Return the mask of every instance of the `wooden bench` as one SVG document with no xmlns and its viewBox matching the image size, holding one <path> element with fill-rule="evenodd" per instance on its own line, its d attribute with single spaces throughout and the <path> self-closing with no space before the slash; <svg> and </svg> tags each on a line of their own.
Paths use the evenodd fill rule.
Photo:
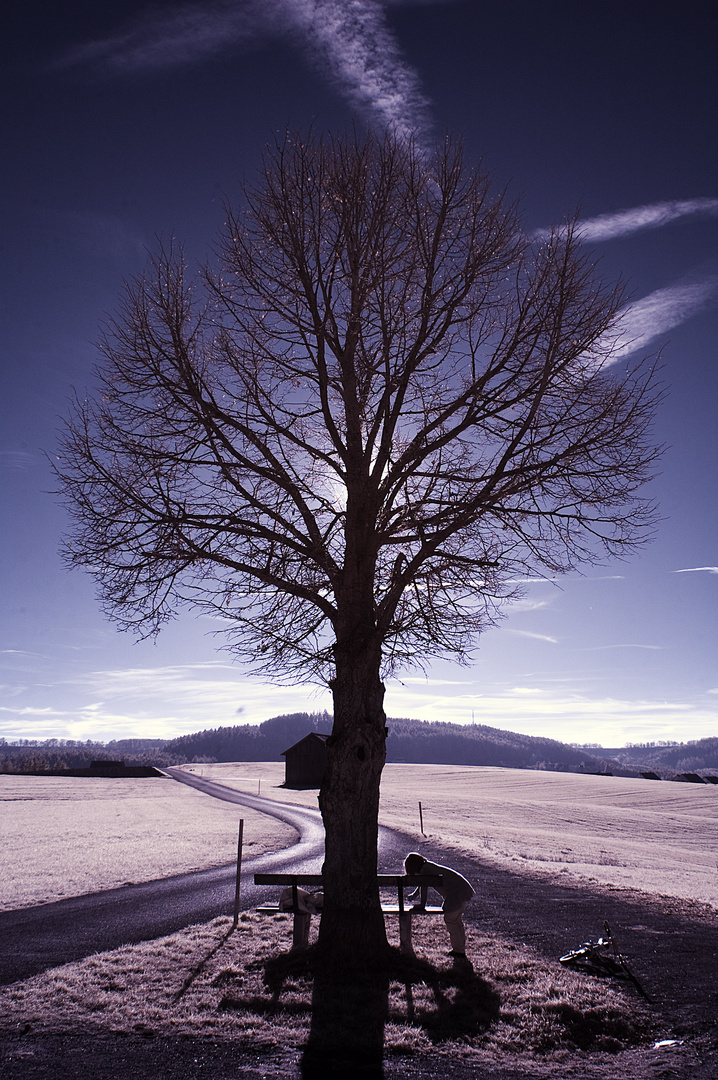
<svg viewBox="0 0 718 1080">
<path fill-rule="evenodd" d="M 437 915 L 443 914 L 443 909 L 439 906 L 412 907 L 405 904 L 404 889 L 422 886 L 441 886 L 443 879 L 441 875 L 391 875 L 381 874 L 376 876 L 379 889 L 397 889 L 397 903 L 381 901 L 381 909 L 384 914 L 397 914 L 399 919 L 400 951 L 413 954 L 412 937 L 412 916 Z M 323 884 L 323 875 L 311 874 L 254 874 L 255 885 L 272 885 L 292 888 L 292 903 L 290 907 L 280 907 L 279 902 L 264 903 L 255 908 L 258 913 L 272 915 L 285 912 L 293 914 L 293 948 L 305 948 L 308 943 L 311 915 L 299 909 L 298 888 L 309 890 L 321 888 Z"/>
</svg>

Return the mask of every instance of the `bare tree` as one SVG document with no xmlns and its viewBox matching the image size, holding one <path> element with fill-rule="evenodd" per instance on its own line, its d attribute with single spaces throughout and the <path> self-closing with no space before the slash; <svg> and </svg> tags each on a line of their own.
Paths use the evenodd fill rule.
<svg viewBox="0 0 718 1080">
<path fill-rule="evenodd" d="M 370 135 L 364 140 L 288 138 L 268 152 L 256 183 L 245 188 L 242 212 L 229 212 L 216 268 L 190 283 L 181 255 L 162 250 L 143 277 L 128 289 L 123 309 L 105 332 L 97 396 L 76 402 L 57 471 L 75 526 L 66 557 L 95 575 L 109 616 L 140 634 L 154 633 L 183 606 L 213 611 L 236 653 L 276 679 L 325 681 L 333 691 L 334 723 L 320 804 L 326 827 L 326 903 L 319 942 L 332 951 L 376 953 L 386 941 L 375 881 L 379 787 L 385 755 L 384 677 L 396 669 L 444 655 L 462 660 L 526 574 L 560 574 L 582 563 L 629 552 L 650 533 L 653 510 L 638 493 L 657 456 L 648 430 L 658 397 L 651 367 L 610 366 L 611 334 L 622 293 L 598 282 L 571 226 L 535 243 L 522 235 L 514 206 L 491 194 L 487 178 L 463 164 L 460 148 L 447 141 L 431 161 L 404 144 Z"/>
</svg>

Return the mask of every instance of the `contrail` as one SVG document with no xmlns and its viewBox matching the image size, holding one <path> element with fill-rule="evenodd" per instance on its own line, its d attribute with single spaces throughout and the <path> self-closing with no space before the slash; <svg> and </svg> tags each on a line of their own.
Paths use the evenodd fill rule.
<svg viewBox="0 0 718 1080">
<path fill-rule="evenodd" d="M 63 66 L 82 66 L 121 76 L 197 63 L 242 48 L 253 48 L 269 38 L 280 37 L 294 43 L 310 57 L 316 67 L 359 113 L 402 140 L 412 138 L 421 146 L 430 131 L 429 103 L 421 90 L 418 75 L 402 57 L 400 47 L 387 24 L 384 9 L 402 4 L 452 2 L 448 0 L 218 0 L 204 4 L 186 4 L 168 12 L 153 11 L 140 17 L 115 36 L 80 46 L 60 59 Z M 601 342 L 611 353 L 605 363 L 613 363 L 642 348 L 711 303 L 718 292 L 715 278 L 664 288 L 624 308 L 610 337 Z M 718 215 L 718 199 L 700 198 L 655 204 L 623 210 L 577 223 L 582 239 L 595 242 L 612 239 L 650 228 L 658 228 L 685 217 Z M 536 239 L 548 235 L 549 229 L 534 232 Z"/>
<path fill-rule="evenodd" d="M 607 241 L 648 229 L 661 227 L 685 217 L 708 216 L 718 216 L 718 198 L 696 198 L 695 199 L 656 203 L 605 214 L 589 219 L 577 221 L 576 230 L 582 240 L 593 242 Z M 536 239 L 545 239 L 552 233 L 549 228 L 540 228 L 531 235 Z"/>
<path fill-rule="evenodd" d="M 594 359 L 597 365 L 607 367 L 640 350 L 647 348 L 662 335 L 713 304 L 718 296 L 718 276 L 714 275 L 698 281 L 675 285 L 655 291 L 639 300 L 628 304 L 618 312 L 615 323 L 599 342 L 595 352 L 585 354 L 586 359 Z"/>
<path fill-rule="evenodd" d="M 608 240 L 627 235 L 646 229 L 662 227 L 683 217 L 702 216 L 718 216 L 718 199 L 707 198 L 659 203 L 603 215 L 578 223 L 578 231 L 583 239 L 594 242 Z"/>
<path fill-rule="evenodd" d="M 683 199 L 665 203 L 652 203 L 647 206 L 635 206 L 630 210 L 621 210 L 611 214 L 603 214 L 577 222 L 577 231 L 581 239 L 597 243 L 603 240 L 614 240 L 647 229 L 659 229 L 683 217 L 718 217 L 718 199 Z M 552 229 L 538 229 L 532 233 L 533 240 L 544 240 L 551 235 Z"/>
<path fill-rule="evenodd" d="M 718 277 L 712 276 L 698 282 L 673 286 L 658 290 L 639 300 L 626 306 L 619 314 L 617 329 L 620 340 L 611 356 L 614 362 L 640 349 L 645 348 L 663 334 L 684 322 L 691 317 L 712 304 L 718 296 Z"/>
<path fill-rule="evenodd" d="M 428 129 L 428 102 L 420 90 L 418 74 L 403 61 L 398 44 L 387 27 L 382 5 L 373 0 L 353 0 L 352 4 L 343 0 L 289 0 L 288 8 L 303 31 L 310 50 L 319 68 L 329 73 L 332 81 L 358 111 L 376 118 L 394 135 L 401 139 L 416 137 Z"/>
<path fill-rule="evenodd" d="M 385 21 L 385 5 L 376 0 L 219 0 L 213 4 L 181 6 L 170 12 L 152 12 L 137 19 L 120 34 L 76 47 L 58 62 L 63 67 L 90 67 L 108 74 L 126 76 L 164 68 L 190 65 L 243 48 L 254 47 L 268 38 L 282 37 L 298 44 L 353 107 L 400 138 L 419 137 L 429 129 L 429 103 L 421 92 L 418 74 L 404 61 L 398 44 Z M 396 4 L 408 0 L 387 0 Z"/>
</svg>

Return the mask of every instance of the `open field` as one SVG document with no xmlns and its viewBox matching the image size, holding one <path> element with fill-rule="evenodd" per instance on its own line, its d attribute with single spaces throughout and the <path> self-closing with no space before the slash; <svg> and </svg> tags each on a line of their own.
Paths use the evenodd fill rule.
<svg viewBox="0 0 718 1080">
<path fill-rule="evenodd" d="M 416 845 L 430 841 L 501 866 L 708 903 L 718 909 L 718 789 L 711 786 L 493 768 L 393 764 L 384 768 L 380 822 L 414 836 Z M 270 817 L 217 801 L 171 780 L 0 776 L 0 823 L 5 871 L 0 892 L 0 907 L 5 910 L 228 863 L 236 856 L 237 818 L 245 818 L 245 843 L 250 855 L 280 848 L 294 841 L 295 831 Z M 285 789 L 282 762 L 199 765 L 195 770 L 236 790 L 262 795 L 279 801 L 317 807 L 317 792 Z M 418 802 L 422 802 L 425 837 L 420 832 Z"/>
<path fill-rule="evenodd" d="M 637 889 L 648 893 L 701 901 L 718 908 L 718 789 L 714 786 L 484 767 L 388 764 L 383 773 L 380 822 L 413 835 L 422 843 L 418 804 L 422 803 L 425 839 L 499 865 L 610 886 Z M 246 781 L 228 779 L 233 776 L 262 776 L 262 793 L 277 799 L 316 807 L 316 791 L 299 792 L 282 789 L 283 764 L 198 765 L 205 776 L 237 789 L 252 790 Z"/>
<path fill-rule="evenodd" d="M 0 775 L 0 831 L 3 849 L 3 873 L 0 879 L 0 910 L 8 910 L 224 864 L 236 859 L 238 819 L 245 818 L 246 845 L 252 855 L 285 847 L 296 839 L 296 831 L 276 819 L 205 796 L 188 787 L 165 778 L 120 779 L 47 777 Z"/>
</svg>

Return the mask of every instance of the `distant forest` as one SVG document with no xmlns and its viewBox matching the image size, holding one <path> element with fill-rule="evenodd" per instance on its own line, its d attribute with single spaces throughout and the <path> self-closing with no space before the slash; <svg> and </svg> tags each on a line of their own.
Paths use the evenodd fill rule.
<svg viewBox="0 0 718 1080">
<path fill-rule="evenodd" d="M 682 743 L 649 743 L 633 745 L 618 749 L 605 749 L 600 752 L 623 764 L 630 766 L 638 765 L 643 769 L 650 769 L 660 772 L 697 773 L 701 774 L 718 770 L 718 736 L 697 741 Z"/>
<path fill-rule="evenodd" d="M 624 775 L 629 776 L 649 771 L 662 778 L 672 778 L 677 774 L 711 775 L 718 771 L 718 737 L 673 745 L 647 744 L 616 749 L 570 745 L 554 740 L 523 735 L 482 725 L 461 725 L 399 718 L 388 720 L 387 761 L 394 762 L 488 766 Z M 12 744 L 0 738 L 0 773 L 57 773 L 68 769 L 87 768 L 91 762 L 123 760 L 128 766 L 149 765 L 160 767 L 188 762 L 275 761 L 290 747 L 311 732 L 330 733 L 332 718 L 327 712 L 292 714 L 274 717 L 261 724 L 213 728 L 173 739 L 123 739 L 106 743 L 51 739 L 40 743 L 24 739 Z"/>
</svg>

